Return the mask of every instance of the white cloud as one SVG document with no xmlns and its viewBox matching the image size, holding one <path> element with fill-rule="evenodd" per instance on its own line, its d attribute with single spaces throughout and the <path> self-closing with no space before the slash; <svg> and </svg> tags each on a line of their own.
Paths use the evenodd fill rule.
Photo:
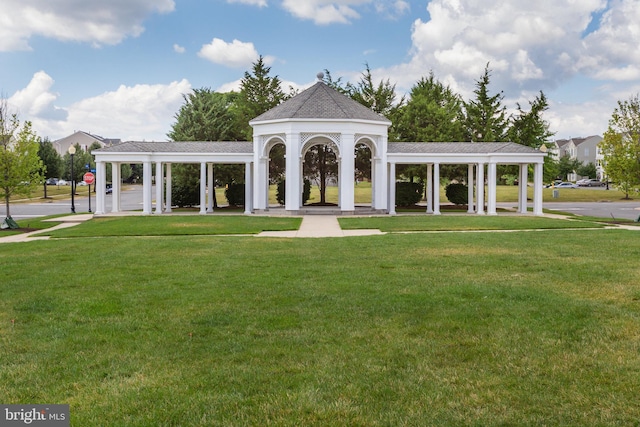
<svg viewBox="0 0 640 427">
<path fill-rule="evenodd" d="M 175 4 L 173 0 L 105 0 L 98 2 L 93 2 L 89 5 L 75 0 L 2 0 L 2 12 L 0 16 L 0 51 L 30 50 L 29 39 L 35 35 L 65 41 L 88 42 L 97 46 L 118 44 L 126 37 L 140 35 L 144 30 L 142 23 L 151 13 L 167 13 L 174 10 Z"/>
<path fill-rule="evenodd" d="M 234 39 L 230 44 L 223 40 L 215 37 L 210 44 L 203 45 L 197 55 L 214 63 L 234 68 L 241 68 L 249 66 L 259 58 L 259 55 L 253 44 L 249 42 L 243 42 Z"/>
<path fill-rule="evenodd" d="M 372 0 L 342 0 L 338 1 L 324 0 L 308 0 L 304 1 L 296 0 L 283 0 L 282 5 L 285 9 L 295 16 L 302 19 L 314 21 L 317 25 L 326 25 L 336 23 L 348 24 L 351 20 L 360 18 L 360 14 L 352 7 L 370 3 Z"/>
<path fill-rule="evenodd" d="M 57 94 L 50 91 L 55 81 L 43 71 L 38 71 L 32 78 L 27 87 L 16 92 L 8 101 L 8 103 L 18 109 L 20 116 L 37 117 L 47 119 L 64 120 L 67 114 L 65 110 L 54 105 L 54 103 L 58 96 Z"/>
<path fill-rule="evenodd" d="M 168 84 L 149 85 L 121 86 L 116 90 L 79 101 L 64 109 L 65 117 L 53 117 L 46 113 L 51 100 L 49 96 L 44 98 L 29 95 L 34 93 L 38 86 L 49 88 L 47 84 L 54 82 L 44 72 L 37 73 L 27 88 L 19 92 L 10 99 L 21 107 L 21 120 L 30 120 L 39 135 L 48 137 L 53 140 L 67 136 L 78 130 L 83 130 L 108 137 L 130 140 L 165 140 L 175 116 L 183 102 L 183 96 L 192 90 L 190 83 L 185 79 Z"/>
<path fill-rule="evenodd" d="M 233 3 L 237 3 L 251 5 L 262 7 L 266 7 L 267 5 L 267 1 L 265 0 L 227 0 L 227 2 L 233 4 Z"/>
<path fill-rule="evenodd" d="M 596 82 L 582 92 L 558 90 L 559 99 L 552 99 L 549 115 L 552 126 L 562 137 L 603 133 L 617 100 L 628 98 L 632 87 L 640 85 L 640 8 L 637 0 L 584 0 L 567 3 L 553 0 L 541 0 L 534 2 L 489 2 L 482 0 L 430 0 L 428 4 L 429 19 L 415 19 L 412 29 L 412 46 L 409 59 L 403 63 L 373 72 L 397 83 L 397 90 L 407 92 L 413 84 L 432 70 L 438 79 L 449 85 L 466 99 L 470 98 L 476 82 L 488 63 L 491 70 L 491 92 L 505 91 L 505 106 L 513 107 L 516 101 L 533 98 L 540 89 L 548 95 L 576 76 L 585 76 Z M 604 83 L 611 83 L 612 91 L 601 90 Z M 584 105 L 570 97 L 587 100 Z"/>
<path fill-rule="evenodd" d="M 173 47 L 174 52 L 179 53 L 181 54 L 185 52 L 186 49 L 184 47 L 177 44 L 174 44 Z"/>
</svg>

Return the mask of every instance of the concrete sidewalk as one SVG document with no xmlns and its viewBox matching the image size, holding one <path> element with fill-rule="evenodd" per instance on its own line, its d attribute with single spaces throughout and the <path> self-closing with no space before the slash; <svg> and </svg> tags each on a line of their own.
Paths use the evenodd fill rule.
<svg viewBox="0 0 640 427">
<path fill-rule="evenodd" d="M 286 231 L 272 231 L 259 233 L 256 237 L 276 237 L 299 238 L 315 238 L 338 237 L 376 235 L 385 234 L 378 230 L 369 230 L 365 229 L 355 230 L 342 230 L 336 216 L 330 215 L 304 215 L 300 228 L 298 230 Z"/>
<path fill-rule="evenodd" d="M 60 224 L 50 228 L 24 233 L 16 234 L 4 237 L 0 237 L 0 243 L 5 243 L 24 242 L 38 240 L 45 240 L 49 239 L 49 236 L 38 236 L 38 234 L 54 230 L 71 227 L 93 218 L 93 214 L 79 214 L 77 215 L 72 215 L 46 220 L 44 221 L 56 222 L 60 222 Z"/>
</svg>

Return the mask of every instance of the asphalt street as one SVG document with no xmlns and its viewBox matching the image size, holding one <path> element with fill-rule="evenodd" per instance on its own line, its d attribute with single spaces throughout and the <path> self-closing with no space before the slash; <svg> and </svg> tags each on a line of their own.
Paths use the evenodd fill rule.
<svg viewBox="0 0 640 427">
<path fill-rule="evenodd" d="M 622 201 L 584 202 L 566 202 L 545 200 L 543 204 L 544 209 L 571 213 L 579 215 L 607 218 L 637 220 L 640 216 L 640 200 Z M 50 215 L 71 213 L 71 199 L 61 200 L 42 201 L 23 203 L 12 203 L 10 208 L 13 219 L 20 219 Z M 141 186 L 134 186 L 121 193 L 121 204 L 122 210 L 142 210 L 142 191 Z M 75 207 L 76 213 L 86 213 L 89 209 L 88 197 L 75 197 Z M 111 212 L 111 195 L 106 195 L 106 212 Z M 4 202 L 0 207 L 0 220 L 6 216 L 6 208 Z M 499 207 L 515 207 L 516 203 L 498 203 Z M 91 201 L 92 212 L 95 212 L 95 194 Z M 562 191 L 581 191 L 579 189 Z M 155 190 L 151 193 L 155 196 Z"/>
</svg>

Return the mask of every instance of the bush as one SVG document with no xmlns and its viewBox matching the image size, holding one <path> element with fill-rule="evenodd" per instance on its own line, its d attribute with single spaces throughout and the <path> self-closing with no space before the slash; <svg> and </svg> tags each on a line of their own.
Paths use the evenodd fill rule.
<svg viewBox="0 0 640 427">
<path fill-rule="evenodd" d="M 464 205 L 468 204 L 468 186 L 464 184 L 458 183 L 451 183 L 445 187 L 445 192 L 446 196 L 450 202 L 456 205 Z"/>
<path fill-rule="evenodd" d="M 199 187 L 196 187 L 183 184 L 172 184 L 172 204 L 180 208 L 185 207 L 189 207 L 199 205 L 200 201 L 199 196 Z"/>
<path fill-rule="evenodd" d="M 227 185 L 225 192 L 225 196 L 230 206 L 244 206 L 245 202 L 245 183 L 232 183 Z"/>
<path fill-rule="evenodd" d="M 419 202 L 422 198 L 422 193 L 424 188 L 423 184 L 419 183 L 411 182 L 396 182 L 396 206 L 412 206 Z"/>
<path fill-rule="evenodd" d="M 281 205 L 285 205 L 285 188 L 286 188 L 285 184 L 286 180 L 279 180 L 276 190 L 276 196 L 277 202 Z M 303 199 L 302 203 L 303 205 L 310 199 L 311 184 L 310 180 L 305 178 L 304 181 L 302 199 Z"/>
</svg>

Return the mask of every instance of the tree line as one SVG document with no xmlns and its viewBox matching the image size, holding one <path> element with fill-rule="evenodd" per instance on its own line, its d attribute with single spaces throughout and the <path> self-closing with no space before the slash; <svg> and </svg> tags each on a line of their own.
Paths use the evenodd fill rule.
<svg viewBox="0 0 640 427">
<path fill-rule="evenodd" d="M 325 70 L 323 82 L 390 120 L 389 141 L 422 142 L 497 142 L 510 141 L 538 149 L 550 143 L 553 133 L 543 115 L 550 107 L 542 90 L 526 107 L 516 104 L 515 113 L 508 115 L 503 93 L 490 91 L 491 71 L 488 64 L 476 82 L 472 98 L 467 100 L 439 80 L 431 71 L 414 84 L 407 95 L 397 99 L 395 84 L 387 80 L 375 81 L 367 64 L 358 82 L 352 83 L 333 78 L 329 70 Z M 207 88 L 195 89 L 184 97 L 184 102 L 176 114 L 168 138 L 175 141 L 243 141 L 253 139 L 249 121 L 298 93 L 292 88 L 285 94 L 280 77 L 273 75 L 261 56 L 244 75 L 238 92 L 219 93 Z M 29 196 L 38 185 L 43 185 L 46 198 L 45 179 L 62 177 L 80 182 L 88 164 L 94 167 L 91 151 L 100 146 L 96 143 L 84 151 L 77 144 L 74 159 L 74 177 L 70 176 L 70 155 L 57 153 L 50 141 L 37 135 L 29 121 L 21 123 L 17 113 L 10 112 L 6 97 L 0 95 L 0 196 L 5 201 L 6 215 L 10 219 L 10 198 L 17 195 Z M 601 144 L 608 179 L 628 195 L 640 191 L 640 100 L 637 94 L 624 101 L 618 101 Z M 305 160 L 305 175 L 323 188 L 327 181 L 337 176 L 337 161 L 330 147 L 317 146 L 310 149 Z M 198 204 L 199 175 L 192 165 L 176 165 L 174 176 L 175 194 L 183 194 L 183 205 Z M 566 157 L 556 161 L 547 156 L 544 167 L 545 181 L 577 171 L 580 175 L 589 176 L 595 173 L 595 165 L 581 165 Z M 222 185 L 244 184 L 244 167 L 235 165 L 215 165 L 216 183 Z M 284 178 L 284 146 L 278 145 L 271 151 L 270 176 L 274 183 Z M 370 153 L 365 145 L 356 148 L 356 178 L 370 179 Z M 399 178 L 409 181 L 425 179 L 426 169 L 420 166 L 398 165 Z M 442 165 L 441 176 L 450 179 L 465 179 L 466 168 L 453 165 Z M 140 165 L 123 165 L 122 177 L 141 177 Z M 506 164 L 498 173 L 501 178 L 516 175 Z"/>
</svg>

